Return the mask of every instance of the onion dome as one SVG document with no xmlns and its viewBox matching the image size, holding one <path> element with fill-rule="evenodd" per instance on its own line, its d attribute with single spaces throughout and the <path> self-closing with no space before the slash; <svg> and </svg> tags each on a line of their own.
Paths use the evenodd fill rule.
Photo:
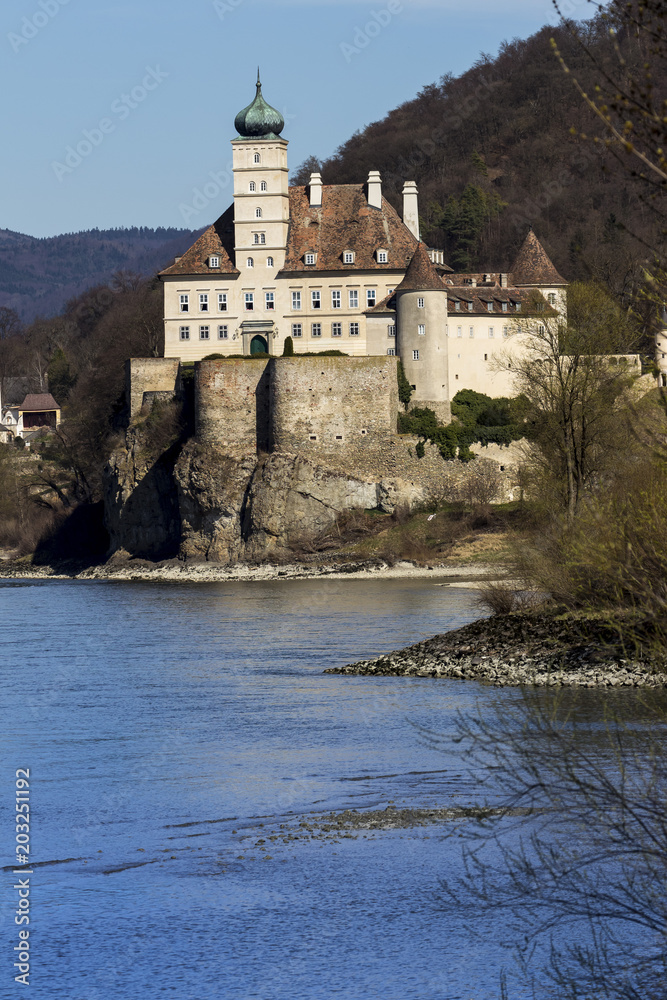
<svg viewBox="0 0 667 1000">
<path fill-rule="evenodd" d="M 283 116 L 266 102 L 262 95 L 261 85 L 258 68 L 258 77 L 256 87 L 256 95 L 251 104 L 238 113 L 235 119 L 235 127 L 240 137 L 250 139 L 278 139 L 285 124 Z"/>
</svg>

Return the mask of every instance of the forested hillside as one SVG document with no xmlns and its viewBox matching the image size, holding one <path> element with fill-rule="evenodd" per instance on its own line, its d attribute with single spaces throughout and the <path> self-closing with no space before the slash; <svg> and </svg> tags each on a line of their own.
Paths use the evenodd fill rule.
<svg viewBox="0 0 667 1000">
<path fill-rule="evenodd" d="M 623 299 L 636 286 L 642 259 L 659 243 L 661 222 L 642 199 L 628 169 L 623 169 L 592 137 L 602 134 L 602 127 L 573 87 L 573 76 L 592 92 L 598 73 L 567 27 L 545 28 L 525 41 L 516 39 L 502 45 L 497 58 L 483 56 L 467 73 L 456 79 L 448 75 L 351 138 L 322 164 L 312 157 L 295 173 L 294 181 L 305 184 L 312 169 L 321 169 L 325 183 L 353 183 L 365 178 L 371 168 L 381 170 L 384 193 L 400 211 L 402 184 L 412 178 L 419 184 L 423 239 L 446 252 L 446 260 L 457 269 L 507 269 L 530 224 L 534 227 L 560 272 L 569 280 L 598 278 Z M 577 25 L 579 39 L 601 64 L 619 65 L 609 38 L 609 22 L 599 18 Z M 643 59 L 641 42 L 621 29 L 616 37 L 629 66 Z M 551 47 L 553 37 L 572 72 L 565 73 Z M 665 91 L 665 79 L 655 78 L 656 92 Z"/>
<path fill-rule="evenodd" d="M 59 313 L 68 300 L 80 294 L 87 288 L 109 282 L 116 271 L 123 270 L 149 276 L 172 261 L 173 257 L 184 252 L 197 236 L 198 232 L 173 228 L 134 228 L 129 229 L 93 230 L 40 239 L 0 229 L 0 307 L 13 308 L 26 323 L 38 316 L 48 317 Z"/>
</svg>

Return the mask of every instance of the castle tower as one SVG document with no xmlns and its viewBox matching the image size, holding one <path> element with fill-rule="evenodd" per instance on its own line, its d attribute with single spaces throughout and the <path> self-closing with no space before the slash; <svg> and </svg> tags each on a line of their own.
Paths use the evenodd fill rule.
<svg viewBox="0 0 667 1000">
<path fill-rule="evenodd" d="M 567 283 L 559 274 L 531 227 L 524 241 L 511 268 L 511 284 L 516 287 L 540 291 L 551 306 L 555 308 L 565 317 L 567 316 Z"/>
<path fill-rule="evenodd" d="M 420 241 L 402 282 L 396 289 L 397 313 L 397 349 L 408 381 L 414 388 L 411 407 L 429 407 L 444 423 L 452 420 L 449 393 L 448 349 L 446 338 L 447 312 L 447 292 L 431 260 L 425 244 Z"/>
<path fill-rule="evenodd" d="M 252 260 L 252 268 L 265 276 L 274 276 L 284 266 L 289 220 L 289 204 L 287 150 L 288 142 L 279 135 L 285 125 L 282 115 L 264 100 L 258 71 L 255 99 L 237 115 L 234 123 L 239 136 L 231 142 L 233 151 L 235 262 L 242 276 L 248 273 L 248 259 Z"/>
</svg>

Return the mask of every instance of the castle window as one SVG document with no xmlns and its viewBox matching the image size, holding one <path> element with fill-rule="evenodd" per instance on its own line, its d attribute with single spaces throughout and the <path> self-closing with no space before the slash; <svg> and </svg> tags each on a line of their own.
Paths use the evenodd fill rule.
<svg viewBox="0 0 667 1000">
<path fill-rule="evenodd" d="M 255 192 L 256 190 L 256 185 L 254 181 L 250 181 L 249 186 L 249 191 L 251 192 Z"/>
<path fill-rule="evenodd" d="M 206 325 L 207 326 L 199 326 L 199 336 L 200 340 L 208 340 L 210 332 L 210 327 Z"/>
<path fill-rule="evenodd" d="M 266 240 L 265 233 L 253 233 L 253 243 L 257 245 L 257 244 L 261 244 L 261 245 L 265 244 Z"/>
<path fill-rule="evenodd" d="M 474 305 L 472 301 L 469 301 L 467 304 L 468 311 L 470 312 L 474 311 L 473 310 Z"/>
<path fill-rule="evenodd" d="M 255 164 L 257 164 L 261 163 L 261 157 L 259 153 L 255 151 L 254 155 L 253 160 Z"/>
<path fill-rule="evenodd" d="M 390 324 L 387 331 L 389 337 L 396 337 L 396 325 L 394 324 Z"/>
<path fill-rule="evenodd" d="M 549 305 L 553 307 L 554 306 L 556 305 L 556 294 L 552 292 L 550 294 L 549 292 L 547 297 Z"/>
<path fill-rule="evenodd" d="M 322 333 L 321 323 L 313 323 L 311 326 L 311 337 L 321 337 Z"/>
<path fill-rule="evenodd" d="M 474 327 L 470 326 L 472 327 L 469 327 L 469 336 L 470 338 L 474 338 Z"/>
<path fill-rule="evenodd" d="M 346 264 L 353 264 L 355 259 L 355 255 L 353 251 L 345 251 L 343 255 L 343 262 Z"/>
<path fill-rule="evenodd" d="M 266 181 L 261 181 L 260 185 L 260 189 L 262 192 L 266 192 L 268 190 L 268 186 Z"/>
<path fill-rule="evenodd" d="M 265 292 L 265 308 L 268 310 L 274 310 L 275 306 L 275 299 L 274 292 Z"/>
<path fill-rule="evenodd" d="M 494 327 L 489 327 L 488 330 L 488 335 L 490 339 L 494 338 Z"/>
<path fill-rule="evenodd" d="M 249 292 L 244 294 L 245 306 L 246 311 L 254 311 L 254 294 Z"/>
<path fill-rule="evenodd" d="M 331 294 L 332 298 L 332 309 L 340 309 L 342 304 L 341 301 L 341 290 L 332 290 Z"/>
<path fill-rule="evenodd" d="M 341 441 L 343 440 L 343 436 L 341 435 L 335 435 L 335 440 Z"/>
<path fill-rule="evenodd" d="M 425 324 L 419 324 L 418 327 L 418 335 L 423 336 L 426 334 Z M 461 328 L 459 326 L 459 332 Z"/>
<path fill-rule="evenodd" d="M 503 337 L 505 337 L 505 338 L 509 336 L 509 328 L 506 326 L 504 326 L 503 329 Z"/>
<path fill-rule="evenodd" d="M 253 268 L 254 266 L 254 260 L 252 257 L 248 257 L 246 263 L 247 267 L 249 268 Z"/>
<path fill-rule="evenodd" d="M 316 257 L 315 253 L 309 252 L 311 253 L 306 253 L 304 257 L 304 261 L 306 265 L 314 265 L 316 262 Z"/>
<path fill-rule="evenodd" d="M 412 354 L 413 361 L 418 361 L 419 359 L 419 350 L 414 350 L 413 349 Z"/>
<path fill-rule="evenodd" d="M 376 302 L 376 289 L 367 289 L 366 294 L 367 304 L 367 308 L 371 308 L 375 306 Z"/>
<path fill-rule="evenodd" d="M 420 308 L 424 308 L 424 303 L 425 301 L 423 297 L 418 297 L 417 304 L 419 309 Z"/>
<path fill-rule="evenodd" d="M 333 322 L 331 329 L 332 333 L 332 337 L 342 337 L 342 323 L 338 322 Z"/>
<path fill-rule="evenodd" d="M 211 256 L 209 259 L 209 268 L 216 269 L 220 267 L 220 258 L 217 256 Z"/>
<path fill-rule="evenodd" d="M 292 310 L 301 310 L 301 291 L 292 291 L 291 299 L 292 303 Z"/>
<path fill-rule="evenodd" d="M 355 309 L 359 307 L 359 295 L 358 290 L 354 289 L 355 290 L 349 290 L 349 309 Z"/>
<path fill-rule="evenodd" d="M 219 311 L 227 311 L 228 306 L 227 299 L 227 293 L 218 293 L 218 307 Z"/>
<path fill-rule="evenodd" d="M 377 263 L 388 263 L 388 252 L 385 250 L 377 250 Z"/>
<path fill-rule="evenodd" d="M 321 294 L 319 290 L 311 291 L 311 301 L 312 309 L 316 310 L 321 308 Z"/>
<path fill-rule="evenodd" d="M 545 333 L 545 329 L 544 325 L 540 324 L 539 326 L 538 324 L 538 334 L 543 337 Z"/>
<path fill-rule="evenodd" d="M 484 361 L 487 361 L 488 359 L 488 354 L 484 354 Z"/>
<path fill-rule="evenodd" d="M 190 339 L 190 326 L 179 326 L 179 337 L 182 341 Z"/>
<path fill-rule="evenodd" d="M 199 295 L 199 306 L 200 312 L 208 312 L 208 294 L 204 293 Z"/>
<path fill-rule="evenodd" d="M 271 268 L 274 267 L 274 260 L 272 256 L 268 256 L 266 262 L 266 266 Z"/>
<path fill-rule="evenodd" d="M 259 207 L 255 209 L 255 218 L 262 218 L 262 209 Z"/>
<path fill-rule="evenodd" d="M 387 355 L 390 356 L 395 356 L 396 353 L 395 348 L 388 348 L 387 351 Z"/>
<path fill-rule="evenodd" d="M 315 441 L 317 440 L 317 436 L 315 435 L 310 435 L 308 440 Z"/>
<path fill-rule="evenodd" d="M 359 322 L 353 322 L 349 324 L 349 336 L 359 336 Z"/>
<path fill-rule="evenodd" d="M 291 331 L 292 329 L 292 338 L 298 338 L 302 337 L 302 324 L 298 323 L 299 324 L 292 324 Z"/>
<path fill-rule="evenodd" d="M 462 337 L 462 328 L 463 327 L 459 326 L 457 328 L 457 337 L 460 338 Z"/>
<path fill-rule="evenodd" d="M 189 294 L 181 294 L 179 298 L 180 312 L 189 312 Z"/>
<path fill-rule="evenodd" d="M 228 325 L 218 325 L 218 339 L 228 339 Z"/>
</svg>

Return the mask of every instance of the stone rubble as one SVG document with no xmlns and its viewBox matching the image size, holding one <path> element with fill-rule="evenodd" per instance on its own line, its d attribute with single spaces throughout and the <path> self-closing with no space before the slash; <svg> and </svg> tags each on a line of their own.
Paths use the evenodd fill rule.
<svg viewBox="0 0 667 1000">
<path fill-rule="evenodd" d="M 452 678 L 477 681 L 497 686 L 521 686 L 638 687 L 667 688 L 667 668 L 650 654 L 625 653 L 611 628 L 600 620 L 559 616 L 554 613 L 529 611 L 484 619 L 384 656 L 326 670 L 325 673 L 385 676 Z"/>
</svg>

